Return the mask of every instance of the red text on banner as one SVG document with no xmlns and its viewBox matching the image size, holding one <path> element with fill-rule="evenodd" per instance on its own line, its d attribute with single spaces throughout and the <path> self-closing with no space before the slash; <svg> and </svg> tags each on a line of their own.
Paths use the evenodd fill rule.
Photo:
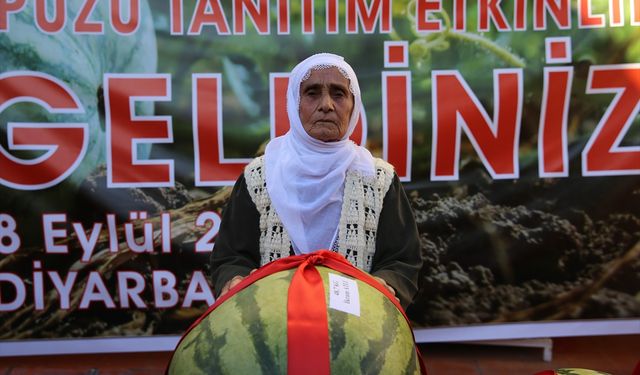
<svg viewBox="0 0 640 375">
<path fill-rule="evenodd" d="M 383 110 L 383 158 L 394 166 L 397 174 L 401 181 L 411 181 L 412 122 L 411 85 L 411 71 L 401 71 L 399 72 L 383 72 L 382 78 Z"/>
<path fill-rule="evenodd" d="M 590 28 L 603 27 L 605 24 L 605 20 L 604 15 L 600 14 L 593 14 L 592 0 L 578 0 L 578 12 L 579 16 L 578 19 L 579 23 L 582 28 Z"/>
<path fill-rule="evenodd" d="M 35 12 L 36 24 L 41 31 L 45 33 L 55 33 L 60 31 L 64 26 L 66 21 L 65 2 L 64 0 L 55 0 L 53 10 L 53 12 L 47 12 L 47 0 L 35 0 Z M 46 13 L 53 13 L 53 19 L 49 20 Z"/>
<path fill-rule="evenodd" d="M 501 1 L 493 0 L 479 0 L 478 5 L 478 27 L 479 31 L 490 31 L 490 21 L 493 21 L 493 24 L 498 31 L 509 31 L 511 28 L 504 13 L 500 7 L 498 6 Z"/>
<path fill-rule="evenodd" d="M 122 6 L 120 0 L 112 0 L 109 2 L 110 8 L 110 18 L 113 28 L 118 34 L 127 35 L 136 32 L 140 24 L 141 15 L 140 12 L 140 0 L 130 0 L 125 4 L 129 4 L 128 8 Z M 121 15 L 124 13 L 123 9 L 128 9 L 129 18 L 126 22 Z"/>
<path fill-rule="evenodd" d="M 251 159 L 237 159 L 229 160 L 224 157 L 224 152 L 222 132 L 222 74 L 194 74 L 192 86 L 193 100 L 193 125 L 195 172 L 195 186 L 220 186 L 232 184 L 243 171 L 244 167 L 249 163 Z"/>
<path fill-rule="evenodd" d="M 179 35 L 183 34 L 184 27 L 183 24 L 183 15 L 184 11 L 183 4 L 182 0 L 171 0 L 169 4 L 170 8 L 170 31 L 171 35 Z"/>
<path fill-rule="evenodd" d="M 545 67 L 544 72 L 544 86 L 540 119 L 538 148 L 539 156 L 539 177 L 568 177 L 568 166 L 567 133 L 569 105 L 573 73 L 573 67 Z"/>
<path fill-rule="evenodd" d="M 315 29 L 314 28 L 314 5 L 312 0 L 301 0 L 302 4 L 302 30 L 304 34 L 313 34 Z"/>
<path fill-rule="evenodd" d="M 8 122 L 7 127 L 8 148 L 12 150 L 33 151 L 41 154 L 33 159 L 20 159 L 10 154 L 0 145 L 0 183 L 16 189 L 27 190 L 35 190 L 50 187 L 62 181 L 72 173 L 79 164 L 86 152 L 88 143 L 88 125 L 84 123 L 16 123 Z M 61 81 L 46 74 L 34 72 L 8 72 L 0 75 L 0 112 L 15 103 L 32 102 L 55 114 L 77 114 L 85 112 L 77 96 Z"/>
<path fill-rule="evenodd" d="M 621 144 L 634 119 L 638 115 L 640 108 L 640 64 L 596 66 L 590 67 L 587 86 L 587 94 L 616 94 L 590 138 L 582 154 L 582 167 L 583 175 L 588 176 L 640 174 L 640 146 L 622 146 Z"/>
<path fill-rule="evenodd" d="M 370 0 L 368 6 L 366 0 L 346 0 L 346 13 L 347 20 L 346 33 L 358 33 L 358 24 L 357 20 L 359 20 L 364 32 L 369 33 L 375 32 L 375 24 L 379 20 L 379 27 L 378 31 L 381 33 L 391 33 L 391 1 L 387 0 Z"/>
<path fill-rule="evenodd" d="M 207 1 L 198 1 L 197 5 L 192 17 L 188 33 L 190 35 L 198 35 L 201 33 L 204 26 L 209 25 L 214 26 L 216 29 L 218 34 L 225 35 L 230 33 L 229 27 L 223 10 L 219 2 L 206 0 Z M 182 26 L 172 26 L 172 29 L 182 29 Z M 172 6 L 174 6 L 176 2 L 171 2 Z M 174 16 L 173 21 L 178 20 Z M 178 21 L 183 22 L 180 18 Z"/>
<path fill-rule="evenodd" d="M 338 0 L 326 0 L 326 34 L 338 34 L 338 11 L 339 9 L 338 4 Z"/>
<path fill-rule="evenodd" d="M 431 13 L 437 13 L 442 11 L 442 5 L 440 0 L 416 0 L 416 30 L 419 32 L 434 32 L 442 30 L 442 20 L 428 16 Z M 456 11 L 455 15 L 458 15 Z M 464 12 L 462 12 L 463 16 Z"/>
<path fill-rule="evenodd" d="M 81 34 L 102 34 L 104 31 L 103 23 L 99 21 L 91 21 L 90 17 L 97 3 L 97 0 L 87 0 L 82 7 L 78 15 L 74 24 L 74 32 Z"/>
<path fill-rule="evenodd" d="M 458 71 L 432 71 L 433 89 L 432 93 L 433 103 L 433 126 L 431 176 L 431 180 L 458 180 L 461 128 L 466 133 L 474 148 L 491 175 L 495 179 L 518 178 L 518 150 L 523 94 L 522 69 L 495 69 L 494 74 L 494 104 L 494 121 L 490 120 L 488 115 Z"/>
<path fill-rule="evenodd" d="M 277 29 L 278 34 L 282 34 L 284 35 L 289 34 L 290 28 L 290 22 L 289 1 L 287 0 L 277 0 L 278 11 L 277 20 L 278 25 Z"/>
<path fill-rule="evenodd" d="M 13 13 L 20 11 L 26 4 L 26 0 L 0 0 L 0 31 L 9 31 L 9 16 Z"/>
<path fill-rule="evenodd" d="M 69 0 L 34 0 L 32 5 L 35 24 L 40 31 L 46 34 L 54 34 L 62 31 L 67 25 L 69 14 L 76 14 L 75 19 L 71 20 L 73 32 L 77 34 L 104 34 L 105 30 L 104 21 L 96 20 L 97 16 L 96 8 L 101 2 L 96 0 L 73 1 Z M 141 20 L 141 5 L 140 0 L 129 0 L 125 2 L 118 0 L 106 0 L 108 7 L 109 25 L 114 32 L 123 35 L 130 35 L 138 30 Z M 9 16 L 23 10 L 27 2 L 23 0 L 0 0 L 0 31 L 9 31 Z M 75 12 L 69 13 L 67 7 L 73 7 Z"/>
<path fill-rule="evenodd" d="M 171 117 L 165 116 L 139 116 L 135 114 L 135 101 L 154 101 L 171 100 L 170 76 L 165 74 L 142 75 L 126 74 L 105 74 L 104 80 L 107 144 L 107 187 L 170 187 L 174 186 L 174 173 L 173 160 L 140 160 L 137 156 L 138 144 L 149 143 L 173 143 Z"/>
<path fill-rule="evenodd" d="M 245 15 L 249 16 L 259 34 L 269 34 L 270 29 L 269 14 L 269 0 L 257 0 L 257 5 L 251 0 L 240 0 L 238 1 L 234 1 L 233 5 L 234 23 L 234 33 L 240 35 L 245 34 L 246 29 L 245 26 Z"/>
<path fill-rule="evenodd" d="M 534 30 L 545 30 L 547 27 L 547 14 L 554 18 L 553 19 L 558 28 L 563 29 L 569 29 L 571 26 L 571 7 L 570 0 L 562 0 L 558 1 L 552 0 L 536 0 L 534 4 Z"/>
</svg>

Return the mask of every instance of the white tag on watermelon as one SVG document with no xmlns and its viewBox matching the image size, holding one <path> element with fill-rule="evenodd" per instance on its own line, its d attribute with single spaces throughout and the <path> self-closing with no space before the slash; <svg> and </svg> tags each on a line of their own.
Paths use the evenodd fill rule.
<svg viewBox="0 0 640 375">
<path fill-rule="evenodd" d="M 328 273 L 329 277 L 329 286 L 330 290 L 329 307 L 333 309 L 341 311 L 358 316 L 360 316 L 360 302 L 358 289 L 358 285 L 355 280 L 341 276 L 336 274 Z"/>
</svg>

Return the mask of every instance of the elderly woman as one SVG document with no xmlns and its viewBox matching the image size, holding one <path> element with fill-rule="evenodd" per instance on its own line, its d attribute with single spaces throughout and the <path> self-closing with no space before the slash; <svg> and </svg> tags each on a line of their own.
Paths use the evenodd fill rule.
<svg viewBox="0 0 640 375">
<path fill-rule="evenodd" d="M 301 62 L 291 72 L 287 94 L 287 109 L 291 127 L 288 133 L 269 142 L 263 156 L 252 161 L 237 181 L 223 215 L 221 226 L 211 258 L 211 271 L 216 295 L 224 294 L 256 268 L 281 257 L 324 249 L 336 251 L 357 267 L 370 273 L 396 296 L 405 308 L 410 302 L 417 290 L 417 275 L 422 263 L 417 230 L 410 206 L 401 184 L 391 165 L 372 156 L 369 151 L 347 139 L 355 128 L 362 106 L 359 84 L 353 69 L 340 56 L 324 53 L 312 56 Z"/>
</svg>

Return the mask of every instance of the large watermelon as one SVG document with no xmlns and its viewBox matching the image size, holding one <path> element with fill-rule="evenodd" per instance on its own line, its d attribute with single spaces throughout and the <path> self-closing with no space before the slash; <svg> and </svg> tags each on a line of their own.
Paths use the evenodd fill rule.
<svg viewBox="0 0 640 375">
<path fill-rule="evenodd" d="M 296 268 L 292 268 L 268 275 L 245 287 L 205 315 L 184 337 L 176 349 L 168 369 L 169 374 L 287 374 L 287 307 L 288 289 Z M 363 281 L 356 279 L 360 300 L 360 316 L 329 308 L 327 312 L 330 368 L 332 374 L 420 374 L 420 365 L 411 329 L 406 319 L 393 302 L 377 289 Z M 329 306 L 329 273 L 348 277 L 342 273 L 324 266 L 316 266 L 324 285 L 326 306 Z M 309 350 L 308 356 L 317 355 L 313 350 Z"/>
</svg>

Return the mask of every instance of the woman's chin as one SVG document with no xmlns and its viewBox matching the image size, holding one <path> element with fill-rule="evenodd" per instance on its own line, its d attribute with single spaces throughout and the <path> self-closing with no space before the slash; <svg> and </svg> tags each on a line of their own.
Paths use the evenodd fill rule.
<svg viewBox="0 0 640 375">
<path fill-rule="evenodd" d="M 308 133 L 312 138 L 325 142 L 335 142 L 339 140 L 340 140 L 341 136 L 335 131 L 328 129 L 313 129 L 312 131 Z"/>
<path fill-rule="evenodd" d="M 329 135 L 325 136 L 321 136 L 315 137 L 314 138 L 323 142 L 329 143 L 330 142 L 335 142 L 339 140 L 335 135 Z"/>
</svg>

